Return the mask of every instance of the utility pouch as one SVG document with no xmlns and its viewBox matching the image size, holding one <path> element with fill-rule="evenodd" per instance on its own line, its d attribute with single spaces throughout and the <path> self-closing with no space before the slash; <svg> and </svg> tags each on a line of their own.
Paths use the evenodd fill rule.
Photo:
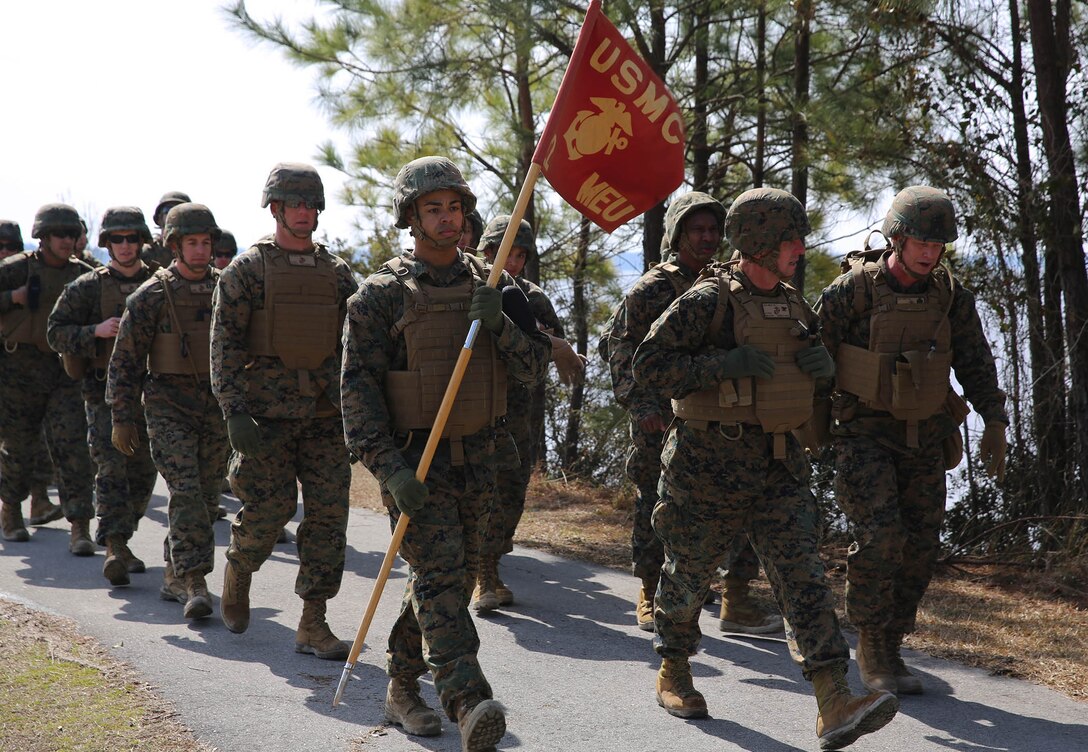
<svg viewBox="0 0 1088 752">
<path fill-rule="evenodd" d="M 79 381 L 86 375 L 88 364 L 88 358 L 70 353 L 62 353 L 61 358 L 64 370 L 69 377 L 75 381 Z"/>
<path fill-rule="evenodd" d="M 911 410 L 917 406 L 917 392 L 921 375 L 917 359 L 910 356 L 920 355 L 916 352 L 902 353 L 895 360 L 892 377 L 892 400 L 891 405 L 893 410 Z"/>
<path fill-rule="evenodd" d="M 963 437 L 958 428 L 942 441 L 942 452 L 945 471 L 950 471 L 959 465 L 962 460 L 964 451 Z"/>
</svg>

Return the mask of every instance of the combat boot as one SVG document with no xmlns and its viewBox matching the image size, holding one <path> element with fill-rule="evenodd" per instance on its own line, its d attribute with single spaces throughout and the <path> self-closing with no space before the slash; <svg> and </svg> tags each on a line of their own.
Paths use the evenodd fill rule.
<svg viewBox="0 0 1088 752">
<path fill-rule="evenodd" d="M 859 629 L 858 643 L 856 653 L 856 660 L 863 686 L 867 689 L 874 692 L 879 691 L 896 692 L 896 680 L 889 665 L 883 630 L 873 628 L 867 629 Z"/>
<path fill-rule="evenodd" d="M 322 599 L 304 600 L 304 610 L 296 633 L 295 650 L 300 653 L 310 653 L 321 659 L 332 660 L 339 660 L 347 658 L 350 646 L 335 637 L 326 621 L 326 601 Z"/>
<path fill-rule="evenodd" d="M 748 634 L 767 634 L 782 631 L 783 621 L 781 615 L 765 612 L 751 596 L 749 580 L 726 576 L 723 581 L 719 627 L 721 632 Z"/>
<path fill-rule="evenodd" d="M 87 519 L 71 520 L 71 528 L 69 549 L 72 554 L 78 556 L 90 556 L 94 555 L 95 549 L 95 545 L 90 536 L 90 521 Z"/>
<path fill-rule="evenodd" d="M 129 573 L 144 573 L 146 569 L 145 563 L 134 555 L 125 541 L 121 541 L 116 551 L 125 565 L 126 569 Z"/>
<path fill-rule="evenodd" d="M 198 619 L 205 618 L 212 614 L 212 602 L 207 589 L 204 573 L 196 571 L 190 571 L 185 574 L 186 603 L 183 612 L 183 616 L 188 619 Z"/>
<path fill-rule="evenodd" d="M 237 564 L 228 558 L 224 570 L 224 579 L 221 600 L 221 616 L 224 623 L 231 632 L 238 633 L 245 632 L 249 624 L 250 614 L 249 593 L 252 576 L 250 572 L 243 572 Z"/>
<path fill-rule="evenodd" d="M 4 540 L 15 542 L 25 542 L 29 540 L 29 535 L 24 523 L 20 504 L 14 504 L 2 501 L 2 509 L 0 509 L 0 529 Z"/>
<path fill-rule="evenodd" d="M 385 704 L 385 716 L 387 721 L 400 726 L 410 735 L 427 736 L 434 736 L 441 733 L 441 721 L 437 713 L 424 702 L 419 692 L 419 683 L 414 679 L 404 679 L 392 678 L 388 686 Z"/>
<path fill-rule="evenodd" d="M 685 658 L 663 658 L 657 678 L 656 693 L 658 704 L 671 715 L 683 718 L 705 718 L 708 714 L 706 702 L 702 694 L 694 688 L 689 659 Z"/>
<path fill-rule="evenodd" d="M 480 568 L 477 575 L 475 587 L 472 594 L 471 607 L 478 613 L 486 613 L 496 610 L 500 604 L 496 593 L 497 563 L 494 559 L 483 559 L 480 564 Z"/>
<path fill-rule="evenodd" d="M 495 560 L 495 592 L 499 606 L 508 606 L 514 604 L 514 596 L 512 592 L 503 581 L 498 570 L 498 559 Z"/>
<path fill-rule="evenodd" d="M 163 583 L 160 588 L 160 599 L 174 601 L 185 604 L 188 600 L 188 592 L 184 584 L 176 575 L 171 561 L 167 561 L 165 566 Z"/>
<path fill-rule="evenodd" d="M 907 667 L 901 655 L 901 647 L 905 635 L 901 632 L 889 631 L 884 634 L 889 666 L 896 683 L 896 694 L 922 694 L 924 690 L 920 679 L 911 673 Z"/>
<path fill-rule="evenodd" d="M 120 554 L 120 548 L 124 546 L 123 540 L 118 536 L 108 536 L 105 541 L 106 549 L 106 556 L 103 567 L 103 576 L 115 587 L 126 586 L 130 584 L 129 573 Z"/>
<path fill-rule="evenodd" d="M 471 706 L 467 703 L 463 703 L 457 714 L 462 743 L 462 752 L 491 752 L 506 733 L 506 722 L 504 710 L 500 703 L 492 699 L 488 699 Z"/>
<path fill-rule="evenodd" d="M 821 750 L 838 750 L 851 744 L 863 735 L 879 730 L 895 716 L 899 706 L 898 700 L 893 694 L 886 692 L 874 692 L 868 695 L 857 697 L 851 695 L 845 678 L 846 668 L 843 664 L 822 668 L 811 678 L 818 703 L 818 714 L 816 730 Z"/>
<path fill-rule="evenodd" d="M 40 526 L 59 519 L 63 516 L 62 506 L 53 504 L 49 499 L 46 489 L 40 489 L 31 493 L 31 513 L 28 521 L 31 526 Z"/>
<path fill-rule="evenodd" d="M 636 624 L 641 631 L 655 632 L 654 615 L 654 598 L 658 585 L 659 577 L 643 578 L 636 606 Z"/>
</svg>

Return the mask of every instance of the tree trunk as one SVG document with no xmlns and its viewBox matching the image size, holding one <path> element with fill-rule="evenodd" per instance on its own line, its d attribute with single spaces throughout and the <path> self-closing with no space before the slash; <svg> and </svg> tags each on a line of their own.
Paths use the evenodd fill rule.
<svg viewBox="0 0 1088 752">
<path fill-rule="evenodd" d="M 588 306 L 585 293 L 586 272 L 590 237 L 590 221 L 583 217 L 579 227 L 579 235 L 573 272 L 572 287 L 572 315 L 574 326 L 575 350 L 582 355 L 586 355 L 588 346 Z M 584 383 L 573 385 L 567 420 L 564 443 L 563 467 L 569 473 L 576 474 L 580 472 L 580 442 L 581 412 L 584 400 Z"/>
<path fill-rule="evenodd" d="M 666 31 L 664 3 L 659 0 L 654 0 L 650 5 L 649 13 L 650 19 L 650 48 L 647 62 L 653 71 L 664 81 L 666 80 Z M 665 207 L 663 202 L 644 213 L 643 224 L 643 267 L 644 271 L 661 261 L 661 244 L 664 233 L 664 225 Z"/>
<path fill-rule="evenodd" d="M 531 28 L 531 3 L 526 3 L 524 9 L 524 23 L 519 25 L 515 65 L 516 65 L 517 101 L 519 124 L 518 132 L 521 145 L 518 169 L 519 175 L 519 186 L 523 184 L 530 168 L 536 144 L 534 114 L 529 75 L 533 42 L 528 33 Z M 530 254 L 527 259 L 523 274 L 530 281 L 539 284 L 540 278 L 540 266 L 537 254 Z M 536 232 L 537 226 L 535 219 L 535 192 L 530 198 L 523 217 Z M 540 416 L 533 415 L 534 420 L 543 417 L 543 400 L 540 399 Z"/>
<path fill-rule="evenodd" d="M 791 139 L 791 192 L 807 209 L 807 198 L 809 171 L 809 157 L 808 150 L 809 138 L 807 116 L 810 86 L 810 54 L 811 22 L 814 10 L 812 0 L 797 0 L 795 4 L 794 91 L 794 103 Z M 801 257 L 791 283 L 803 294 L 805 287 L 805 259 Z"/>
<path fill-rule="evenodd" d="M 756 119 L 755 154 L 752 170 L 752 179 L 753 187 L 763 187 L 765 175 L 766 121 L 767 117 L 766 72 L 766 4 L 764 0 L 759 1 L 757 11 L 756 48 L 756 58 L 755 62 L 756 74 L 757 115 Z"/>
<path fill-rule="evenodd" d="M 694 20 L 695 54 L 694 69 L 695 77 L 693 93 L 692 120 L 691 132 L 689 142 L 691 156 L 692 184 L 694 190 L 706 190 L 708 185 L 710 152 L 708 144 L 708 108 L 707 101 L 709 74 L 708 76 L 709 40 L 709 8 L 705 3 L 696 8 Z"/>
</svg>

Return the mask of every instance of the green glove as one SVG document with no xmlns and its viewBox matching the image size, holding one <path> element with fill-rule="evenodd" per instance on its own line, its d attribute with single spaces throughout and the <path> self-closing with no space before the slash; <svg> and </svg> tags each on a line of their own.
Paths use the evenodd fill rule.
<svg viewBox="0 0 1088 752">
<path fill-rule="evenodd" d="M 416 479 L 415 472 L 410 469 L 405 468 L 394 473 L 389 479 L 386 484 L 388 491 L 393 497 L 397 507 L 401 512 L 409 517 L 415 516 L 424 507 L 424 502 L 429 494 L 429 490 L 425 484 Z"/>
<path fill-rule="evenodd" d="M 234 414 L 227 419 L 228 438 L 233 449 L 242 455 L 253 455 L 258 451 L 260 444 L 260 435 L 258 423 L 249 414 Z"/>
<path fill-rule="evenodd" d="M 797 351 L 795 360 L 800 370 L 816 379 L 831 379 L 835 373 L 835 364 L 827 348 L 822 345 L 816 345 Z"/>
<path fill-rule="evenodd" d="M 742 345 L 726 352 L 717 359 L 713 366 L 715 379 L 720 382 L 725 380 L 752 376 L 764 379 L 771 379 L 775 371 L 775 363 L 771 357 L 751 345 Z"/>
<path fill-rule="evenodd" d="M 479 319 L 482 325 L 492 332 L 497 333 L 501 332 L 504 322 L 504 317 L 502 307 L 502 295 L 499 290 L 488 286 L 479 286 L 474 292 L 468 314 L 468 320 L 474 320 Z"/>
</svg>

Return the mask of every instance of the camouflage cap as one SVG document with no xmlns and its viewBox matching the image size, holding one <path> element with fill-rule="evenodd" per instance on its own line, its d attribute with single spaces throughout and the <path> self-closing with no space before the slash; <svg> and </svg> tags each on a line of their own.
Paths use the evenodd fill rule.
<svg viewBox="0 0 1088 752">
<path fill-rule="evenodd" d="M 262 193 L 261 206 L 266 207 L 273 201 L 281 201 L 291 203 L 304 203 L 313 208 L 325 210 L 325 198 L 322 180 L 318 172 L 313 166 L 303 163 L 287 163 L 277 163 L 269 173 Z"/>
<path fill-rule="evenodd" d="M 169 245 L 174 238 L 180 239 L 187 235 L 205 233 L 210 233 L 213 243 L 219 240 L 221 232 L 217 225 L 212 213 L 207 206 L 195 203 L 182 203 L 170 209 L 166 217 L 163 236 L 164 243 Z"/>
<path fill-rule="evenodd" d="M 163 226 L 166 214 L 172 207 L 182 203 L 186 203 L 191 202 L 191 198 L 185 193 L 178 191 L 170 191 L 163 194 L 153 213 L 152 218 L 156 225 Z"/>
<path fill-rule="evenodd" d="M 238 248 L 236 240 L 233 234 L 229 231 L 221 230 L 219 239 L 215 243 L 214 250 L 218 252 L 229 252 L 233 254 L 237 253 Z"/>
<path fill-rule="evenodd" d="M 767 250 L 777 250 L 782 241 L 804 238 L 811 230 L 805 209 L 795 196 L 784 190 L 769 188 L 756 188 L 743 193 L 733 201 L 726 214 L 725 232 L 731 246 L 745 255 L 754 255 Z"/>
<path fill-rule="evenodd" d="M 510 223 L 511 215 L 497 215 L 488 223 L 481 236 L 480 241 L 482 248 L 493 245 L 497 248 L 501 241 Z M 536 254 L 535 235 L 528 221 L 522 219 L 515 236 L 512 246 L 518 246 L 526 249 L 529 254 Z"/>
<path fill-rule="evenodd" d="M 916 185 L 905 188 L 896 195 L 886 216 L 881 230 L 886 237 L 905 236 L 928 242 L 953 243 L 958 237 L 955 208 L 947 194 L 938 189 L 927 186 Z"/>
<path fill-rule="evenodd" d="M 12 220 L 0 220 L 0 241 L 5 242 L 14 242 L 23 245 L 23 240 L 20 225 L 16 222 Z"/>
<path fill-rule="evenodd" d="M 684 220 L 693 213 L 703 210 L 712 212 L 717 220 L 720 232 L 724 233 L 726 210 L 722 203 L 705 192 L 691 191 L 680 196 L 673 201 L 667 209 L 664 222 L 665 234 L 662 244 L 663 251 L 667 248 L 673 251 L 677 250 Z"/>
<path fill-rule="evenodd" d="M 410 227 L 406 212 L 420 196 L 439 190 L 454 190 L 462 196 L 462 210 L 469 215 L 476 207 L 476 198 L 459 169 L 448 158 L 436 156 L 427 156 L 411 161 L 401 168 L 394 181 L 394 193 L 393 202 L 396 218 L 395 227 L 403 229 Z"/>
<path fill-rule="evenodd" d="M 132 230 L 137 231 L 142 241 L 149 244 L 152 240 L 151 233 L 147 225 L 142 211 L 136 207 L 125 206 L 108 208 L 103 215 L 99 232 L 98 241 L 98 247 L 107 247 L 107 237 L 109 233 L 120 230 Z"/>
<path fill-rule="evenodd" d="M 76 210 L 67 204 L 59 203 L 52 203 L 41 206 L 35 216 L 31 236 L 36 239 L 42 239 L 54 230 L 71 230 L 78 234 L 83 233 L 83 226 Z"/>
</svg>

